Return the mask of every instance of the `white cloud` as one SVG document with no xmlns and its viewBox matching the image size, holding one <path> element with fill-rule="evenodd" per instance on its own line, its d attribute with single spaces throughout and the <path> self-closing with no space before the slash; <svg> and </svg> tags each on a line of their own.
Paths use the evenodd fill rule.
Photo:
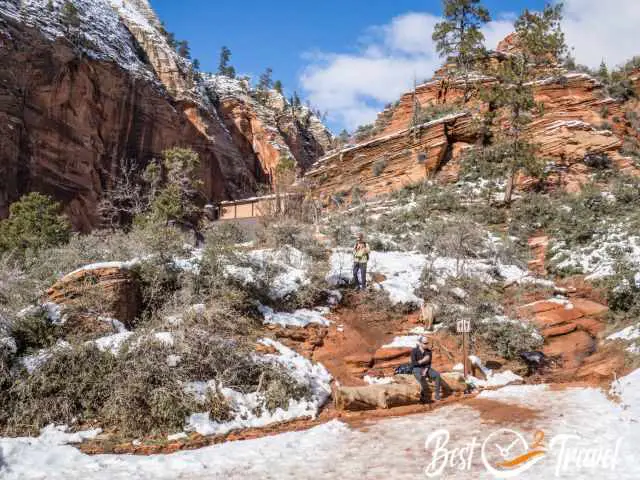
<svg viewBox="0 0 640 480">
<path fill-rule="evenodd" d="M 616 66 L 636 55 L 640 54 L 640 43 L 638 39 L 638 27 L 640 23 L 640 0 L 565 0 L 565 9 L 563 27 L 568 45 L 575 47 L 574 54 L 578 62 L 593 67 L 597 67 L 603 58 L 609 66 Z"/>
<path fill-rule="evenodd" d="M 370 28 L 363 39 L 360 51 L 350 54 L 317 54 L 311 57 L 311 62 L 303 72 L 300 81 L 312 104 L 329 112 L 330 118 L 336 123 L 352 129 L 361 124 L 372 122 L 384 104 L 396 101 L 402 93 L 410 89 L 415 77 L 419 83 L 430 76 L 442 64 L 431 38 L 432 29 L 441 18 L 427 13 L 408 13 L 392 19 L 389 24 Z M 486 29 L 487 43 L 493 46 L 511 30 L 511 23 L 505 20 L 499 20 L 490 24 Z"/>
<path fill-rule="evenodd" d="M 419 82 L 430 77 L 441 64 L 431 39 L 432 28 L 441 18 L 427 13 L 408 13 L 392 19 L 388 24 L 370 28 L 361 39 L 361 47 L 356 53 L 326 53 L 314 55 L 300 77 L 301 85 L 314 105 L 329 112 L 330 118 L 335 124 L 352 129 L 358 125 L 373 121 L 384 104 L 396 101 L 402 93 L 411 89 L 415 77 Z M 565 18 L 563 25 L 568 45 L 575 47 L 574 54 L 579 62 L 596 67 L 603 58 L 610 66 L 615 66 L 635 55 L 640 54 L 640 43 L 636 40 L 638 26 L 640 22 L 640 0 L 565 0 Z M 505 13 L 483 28 L 487 47 L 492 48 L 513 30 L 512 23 L 516 13 Z"/>
</svg>

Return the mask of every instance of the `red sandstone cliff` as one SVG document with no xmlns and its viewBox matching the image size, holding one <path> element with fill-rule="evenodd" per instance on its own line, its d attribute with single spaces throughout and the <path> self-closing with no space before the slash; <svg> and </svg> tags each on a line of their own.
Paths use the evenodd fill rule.
<svg viewBox="0 0 640 480">
<path fill-rule="evenodd" d="M 475 141 L 470 119 L 486 108 L 476 93 L 493 79 L 480 75 L 471 76 L 476 90 L 468 104 L 462 105 L 464 81 L 445 77 L 441 68 L 432 80 L 416 87 L 414 91 L 403 94 L 397 104 L 379 115 L 376 124 L 384 127 L 375 138 L 339 152 L 334 152 L 319 160 L 316 167 L 307 174 L 307 178 L 321 194 L 350 190 L 353 185 L 363 186 L 370 194 L 388 191 L 409 180 L 416 181 L 420 176 L 435 175 L 444 180 L 456 180 L 459 168 L 460 153 Z M 552 173 L 548 181 L 568 190 L 575 190 L 588 180 L 591 169 L 584 161 L 589 155 L 606 154 L 617 168 L 629 174 L 640 174 L 638 166 L 631 157 L 626 156 L 623 145 L 626 138 L 640 136 L 628 118 L 630 112 L 640 113 L 637 102 L 623 102 L 609 97 L 603 85 L 588 74 L 570 72 L 554 66 L 547 78 L 532 83 L 536 101 L 544 105 L 543 114 L 535 118 L 529 127 L 541 156 L 552 161 L 559 173 Z M 413 121 L 415 103 L 424 111 L 434 106 L 466 115 L 464 135 L 453 135 L 445 128 L 452 120 L 434 121 L 420 126 L 417 140 L 407 134 Z M 492 61 L 499 61 L 500 55 L 507 55 L 518 47 L 513 34 L 500 43 L 499 52 Z M 380 174 L 371 167 L 377 162 L 381 166 L 384 160 L 385 174 Z M 425 150 L 431 159 L 422 167 L 419 157 Z M 640 74 L 631 74 L 631 80 L 638 90 Z M 392 172 L 402 176 L 392 181 L 388 176 Z M 521 185 L 529 183 L 522 176 L 519 180 Z"/>
<path fill-rule="evenodd" d="M 270 96 L 281 98 L 281 106 L 259 106 L 249 93 L 236 96 L 226 91 L 216 92 L 210 81 L 194 73 L 190 63 L 177 55 L 159 31 L 160 23 L 146 0 L 73 0 L 80 13 L 80 25 L 76 28 L 63 24 L 58 6 L 51 12 L 43 12 L 45 3 L 37 0 L 9 0 L 0 4 L 0 192 L 0 217 L 6 215 L 9 204 L 28 191 L 37 190 L 51 195 L 64 204 L 75 227 L 86 231 L 97 224 L 96 206 L 123 158 L 135 159 L 142 165 L 172 146 L 189 146 L 200 154 L 205 195 L 210 199 L 237 198 L 254 193 L 259 183 L 266 182 L 281 153 L 293 156 L 302 169 L 312 163 L 332 143 L 330 134 L 313 114 L 304 108 L 288 115 L 282 113 L 287 103 L 273 91 Z"/>
</svg>

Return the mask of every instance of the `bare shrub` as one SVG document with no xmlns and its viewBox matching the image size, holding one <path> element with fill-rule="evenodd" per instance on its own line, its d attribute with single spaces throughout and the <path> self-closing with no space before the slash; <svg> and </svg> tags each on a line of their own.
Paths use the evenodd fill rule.
<svg viewBox="0 0 640 480">
<path fill-rule="evenodd" d="M 166 362 L 167 348 L 158 342 L 146 342 L 119 355 L 117 368 L 106 378 L 112 383 L 110 395 L 106 399 L 101 410 L 101 418 L 109 425 L 116 426 L 119 431 L 127 435 L 135 435 L 165 432 L 169 430 L 179 430 L 183 428 L 185 417 L 195 409 L 193 397 L 186 393 L 183 388 L 184 378 L 180 369 L 170 367 Z M 126 379 L 116 379 L 113 375 L 120 376 L 126 371 Z"/>
<path fill-rule="evenodd" d="M 11 403 L 2 407 L 9 412 L 6 427 L 9 434 L 18 434 L 26 432 L 34 434 L 41 428 L 51 423 L 75 425 L 93 419 L 98 416 L 104 403 L 112 393 L 114 385 L 112 375 L 116 369 L 117 359 L 109 353 L 101 352 L 93 345 L 76 348 L 61 349 L 52 354 L 50 358 L 32 374 L 28 376 L 25 371 L 12 385 L 10 393 Z M 119 381 L 122 381 L 122 372 L 118 370 Z"/>
</svg>

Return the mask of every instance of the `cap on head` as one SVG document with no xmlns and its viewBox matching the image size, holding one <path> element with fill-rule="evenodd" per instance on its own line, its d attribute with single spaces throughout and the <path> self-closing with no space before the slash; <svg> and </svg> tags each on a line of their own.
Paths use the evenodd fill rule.
<svg viewBox="0 0 640 480">
<path fill-rule="evenodd" d="M 360 232 L 361 233 L 358 233 L 357 237 L 359 240 L 363 240 L 364 238 L 364 233 Z"/>
<path fill-rule="evenodd" d="M 419 342 L 421 344 L 428 344 L 429 340 L 429 337 L 425 335 L 420 337 Z"/>
</svg>

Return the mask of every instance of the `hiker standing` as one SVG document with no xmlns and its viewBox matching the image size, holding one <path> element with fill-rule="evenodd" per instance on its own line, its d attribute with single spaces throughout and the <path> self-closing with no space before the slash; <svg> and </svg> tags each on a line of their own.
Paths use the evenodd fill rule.
<svg viewBox="0 0 640 480">
<path fill-rule="evenodd" d="M 368 244 L 365 242 L 363 233 L 359 233 L 353 251 L 354 258 L 353 273 L 354 282 L 357 289 L 362 290 L 366 289 L 366 273 L 370 250 Z"/>
<path fill-rule="evenodd" d="M 428 337 L 421 337 L 417 346 L 411 351 L 411 364 L 414 375 L 420 384 L 421 388 L 421 403 L 426 403 L 428 400 L 428 387 L 427 378 L 433 379 L 435 386 L 435 394 L 434 396 L 436 401 L 440 400 L 441 388 L 441 377 L 439 373 L 431 367 L 432 359 L 432 350 L 428 348 Z"/>
</svg>

